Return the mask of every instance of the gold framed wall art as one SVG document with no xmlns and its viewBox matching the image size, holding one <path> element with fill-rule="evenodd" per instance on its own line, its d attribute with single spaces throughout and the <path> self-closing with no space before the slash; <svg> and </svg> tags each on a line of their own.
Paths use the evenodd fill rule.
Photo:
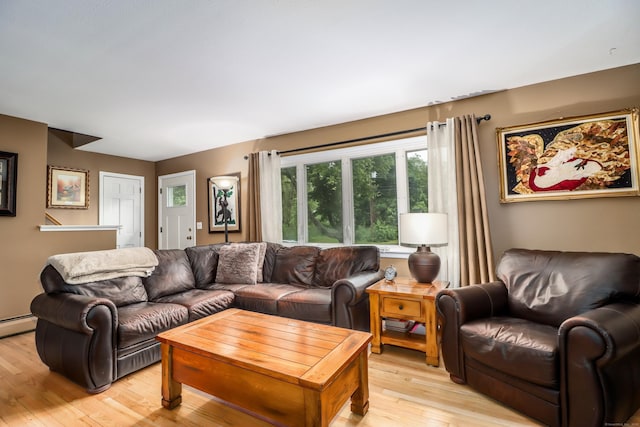
<svg viewBox="0 0 640 427">
<path fill-rule="evenodd" d="M 87 170 L 52 166 L 48 166 L 47 204 L 47 208 L 87 209 L 89 206 L 89 171 Z"/>
<path fill-rule="evenodd" d="M 638 108 L 628 110 L 548 121 L 497 129 L 498 161 L 500 172 L 500 199 L 502 203 L 538 200 L 559 200 L 600 197 L 640 195 L 638 164 L 639 159 L 638 134 Z"/>
</svg>

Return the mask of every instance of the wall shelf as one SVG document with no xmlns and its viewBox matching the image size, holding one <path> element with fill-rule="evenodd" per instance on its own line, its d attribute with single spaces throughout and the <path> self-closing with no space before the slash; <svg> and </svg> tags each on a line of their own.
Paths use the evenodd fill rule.
<svg viewBox="0 0 640 427">
<path fill-rule="evenodd" d="M 39 225 L 40 232 L 61 231 L 104 231 L 117 230 L 121 227 L 118 225 Z"/>
</svg>

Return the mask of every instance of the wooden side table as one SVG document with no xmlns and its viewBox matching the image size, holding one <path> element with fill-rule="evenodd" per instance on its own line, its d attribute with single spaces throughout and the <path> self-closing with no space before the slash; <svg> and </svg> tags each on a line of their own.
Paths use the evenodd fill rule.
<svg viewBox="0 0 640 427">
<path fill-rule="evenodd" d="M 435 295 L 442 289 L 447 288 L 450 282 L 442 281 L 435 281 L 431 284 L 418 283 L 413 279 L 405 277 L 398 277 L 391 283 L 383 279 L 366 289 L 370 299 L 370 326 L 373 337 L 371 349 L 373 353 L 381 353 L 383 343 L 422 351 L 426 353 L 426 363 L 433 366 L 439 366 L 439 353 L 437 333 L 437 321 L 435 303 Z M 383 319 L 388 318 L 411 320 L 425 324 L 426 336 L 404 332 L 383 330 Z"/>
</svg>

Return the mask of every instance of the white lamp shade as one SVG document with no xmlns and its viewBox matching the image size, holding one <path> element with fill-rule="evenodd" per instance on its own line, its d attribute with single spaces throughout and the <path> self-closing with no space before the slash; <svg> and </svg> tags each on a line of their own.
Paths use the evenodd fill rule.
<svg viewBox="0 0 640 427">
<path fill-rule="evenodd" d="M 238 182 L 238 177 L 234 176 L 218 176 L 210 178 L 211 182 L 215 185 L 220 189 L 225 191 L 230 189 Z"/>
<path fill-rule="evenodd" d="M 448 234 L 447 215 L 440 213 L 404 213 L 400 215 L 400 245 L 445 245 L 448 241 Z"/>
</svg>

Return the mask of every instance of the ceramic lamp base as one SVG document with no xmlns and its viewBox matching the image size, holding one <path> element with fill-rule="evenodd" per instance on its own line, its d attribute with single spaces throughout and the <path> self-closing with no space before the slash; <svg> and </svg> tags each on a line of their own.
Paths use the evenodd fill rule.
<svg viewBox="0 0 640 427">
<path fill-rule="evenodd" d="M 423 245 L 417 248 L 417 251 L 411 254 L 408 259 L 409 270 L 413 278 L 420 283 L 432 283 L 438 275 L 440 269 L 441 263 L 439 256 L 431 251 L 429 247 Z"/>
</svg>

